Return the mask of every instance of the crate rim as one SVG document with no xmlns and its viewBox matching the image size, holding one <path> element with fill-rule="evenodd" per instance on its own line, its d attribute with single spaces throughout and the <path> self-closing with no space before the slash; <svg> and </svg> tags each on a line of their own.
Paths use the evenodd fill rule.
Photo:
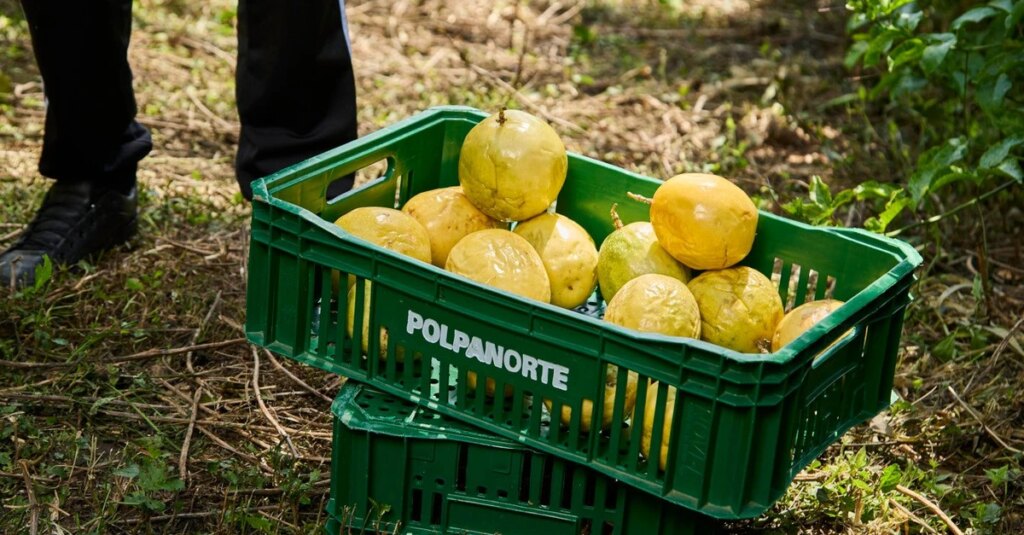
<svg viewBox="0 0 1024 535">
<path fill-rule="evenodd" d="M 372 150 L 377 141 L 431 126 L 446 119 L 466 119 L 478 121 L 489 116 L 484 111 L 467 106 L 436 106 L 416 114 L 350 142 L 256 180 L 253 184 L 253 203 L 260 202 L 301 217 L 305 221 L 347 243 L 360 245 L 400 265 L 417 269 L 425 269 L 450 285 L 465 286 L 484 291 L 493 299 L 510 299 L 528 308 L 531 316 L 554 313 L 558 318 L 585 322 L 607 333 L 636 342 L 649 342 L 697 349 L 717 354 L 734 363 L 745 364 L 786 365 L 811 345 L 825 346 L 824 334 L 835 328 L 841 332 L 853 327 L 855 314 L 878 294 L 904 279 L 921 265 L 923 260 L 919 252 L 908 243 L 861 229 L 836 227 L 819 227 L 759 210 L 759 218 L 778 220 L 807 229 L 829 232 L 843 239 L 876 249 L 898 261 L 892 268 L 856 294 L 835 311 L 779 351 L 765 354 L 743 353 L 698 339 L 639 332 L 550 304 L 507 293 L 360 239 L 307 209 L 273 196 L 272 190 L 305 180 L 310 171 L 326 160 L 360 151 Z M 636 179 L 657 184 L 663 181 L 620 168 L 581 154 L 568 152 L 570 161 L 577 160 L 627 173 Z M 344 193 L 340 198 L 353 195 L 390 177 L 385 176 Z M 819 360 L 819 364 L 838 348 L 832 347 Z M 809 351 L 802 360 L 810 360 L 813 356 Z M 258 343 L 251 334 L 246 336 L 253 342 Z"/>
</svg>

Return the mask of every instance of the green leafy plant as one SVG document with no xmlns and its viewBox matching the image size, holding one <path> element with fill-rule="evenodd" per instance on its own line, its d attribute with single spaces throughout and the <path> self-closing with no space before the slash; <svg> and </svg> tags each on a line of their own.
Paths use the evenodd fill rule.
<svg viewBox="0 0 1024 535">
<path fill-rule="evenodd" d="M 1021 23 L 1024 12 L 1024 0 L 996 0 L 961 11 L 963 3 L 940 0 L 913 2 L 909 0 L 853 0 L 849 5 L 853 12 L 848 25 L 854 41 L 846 57 L 847 67 L 881 68 L 881 76 L 868 93 L 870 99 L 887 101 L 890 110 L 904 110 L 918 128 L 920 153 L 905 185 L 913 206 L 917 206 L 930 194 L 958 181 L 982 185 L 994 179 L 1024 181 L 1024 173 L 1019 162 L 1024 143 L 1024 101 L 1020 90 L 1024 84 L 1024 34 Z"/>
<path fill-rule="evenodd" d="M 820 179 L 811 180 L 808 199 L 797 199 L 783 206 L 787 213 L 817 224 L 834 224 L 837 210 L 851 204 L 864 203 L 877 215 L 864 221 L 865 228 L 882 233 L 907 209 L 927 212 L 936 208 L 931 197 L 952 187 L 955 194 L 967 194 L 977 201 L 1024 182 L 1024 171 L 1020 163 L 1024 144 L 1024 0 L 996 0 L 972 6 L 950 0 L 850 0 L 848 28 L 853 42 L 844 60 L 847 68 L 860 70 L 874 85 L 861 87 L 858 93 L 832 102 L 857 102 L 862 106 L 880 105 L 888 118 L 888 150 L 906 160 L 909 168 L 895 171 L 893 180 L 883 183 L 872 181 L 833 194 Z M 930 222 L 943 218 L 947 213 L 926 219 Z"/>
</svg>

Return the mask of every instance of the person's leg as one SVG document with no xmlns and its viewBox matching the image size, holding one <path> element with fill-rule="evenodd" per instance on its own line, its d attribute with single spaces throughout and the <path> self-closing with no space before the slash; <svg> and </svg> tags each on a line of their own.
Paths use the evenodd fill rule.
<svg viewBox="0 0 1024 535">
<path fill-rule="evenodd" d="M 35 269 L 47 255 L 56 264 L 70 264 L 124 241 L 134 232 L 136 208 L 135 186 L 137 162 L 150 151 L 152 144 L 148 131 L 134 120 L 136 109 L 127 54 L 131 25 L 131 0 L 105 0 L 93 2 L 61 2 L 50 0 L 23 0 L 22 4 L 28 22 L 37 63 L 43 78 L 46 112 L 43 146 L 39 167 L 40 174 L 56 180 L 35 217 L 12 247 L 0 255 L 0 286 L 20 286 L 33 283 Z"/>
<path fill-rule="evenodd" d="M 252 199 L 250 182 L 352 140 L 357 137 L 354 76 L 344 19 L 343 0 L 299 0 L 284 2 L 277 0 L 240 0 L 238 11 L 238 62 L 236 76 L 236 92 L 241 131 L 236 163 L 237 179 L 245 197 Z M 343 189 L 351 187 L 350 181 Z"/>
<path fill-rule="evenodd" d="M 51 0 L 22 0 L 30 30 L 35 55 L 43 80 L 46 103 L 46 117 L 43 148 L 39 166 L 41 174 L 58 180 L 99 182 L 126 192 L 134 185 L 136 165 L 152 148 L 149 132 L 135 121 L 136 109 L 127 51 L 131 27 L 131 0 L 105 0 L 85 2 L 67 2 Z"/>
</svg>

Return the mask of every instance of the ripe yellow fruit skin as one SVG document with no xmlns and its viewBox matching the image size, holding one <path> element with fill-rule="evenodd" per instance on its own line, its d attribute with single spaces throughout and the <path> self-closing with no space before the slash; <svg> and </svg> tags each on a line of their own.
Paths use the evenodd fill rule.
<svg viewBox="0 0 1024 535">
<path fill-rule="evenodd" d="M 347 212 L 335 221 L 336 225 L 355 236 L 379 246 L 427 263 L 431 263 L 431 251 L 430 238 L 425 228 L 414 217 L 393 208 L 377 207 L 360 207 Z M 332 276 L 333 288 L 337 291 L 339 284 L 338 275 L 336 271 Z M 354 285 L 355 278 L 352 274 L 348 278 L 348 289 Z"/>
<path fill-rule="evenodd" d="M 686 284 L 675 278 L 658 274 L 645 274 L 627 282 L 607 305 L 604 318 L 608 322 L 639 331 L 657 333 L 672 336 L 699 338 L 701 331 L 701 316 L 697 301 Z"/>
<path fill-rule="evenodd" d="M 557 197 L 565 181 L 568 164 L 565 146 L 555 131 L 544 121 L 528 113 L 515 110 L 504 110 L 485 119 L 471 129 L 464 141 L 460 154 L 458 171 L 460 184 L 469 200 L 485 214 L 500 221 L 521 221 L 544 212 Z"/>
<path fill-rule="evenodd" d="M 413 217 L 427 230 L 430 241 L 433 265 L 443 268 L 452 247 L 465 236 L 478 230 L 493 228 L 504 228 L 504 224 L 488 216 L 475 207 L 464 194 L 460 186 L 430 190 L 412 197 L 401 210 Z"/>
<path fill-rule="evenodd" d="M 351 210 L 336 220 L 335 224 L 355 236 L 380 246 L 428 263 L 431 262 L 430 238 L 426 229 L 413 217 L 394 208 L 374 207 L 362 207 Z"/>
<path fill-rule="evenodd" d="M 641 439 L 641 453 L 649 460 L 657 401 L 658 382 L 655 382 L 648 387 L 645 401 L 644 416 Z M 676 393 L 676 388 L 669 388 L 666 394 L 664 417 L 662 428 L 661 442 L 659 458 L 659 470 L 665 470 L 667 460 Z"/>
<path fill-rule="evenodd" d="M 780 350 L 844 304 L 842 300 L 822 299 L 805 303 L 793 309 L 783 317 L 777 326 L 772 341 L 772 351 L 776 352 Z"/>
<path fill-rule="evenodd" d="M 696 300 L 701 314 L 701 338 L 705 341 L 743 353 L 763 353 L 769 350 L 776 327 L 784 315 L 782 301 L 775 287 L 767 277 L 750 267 L 738 266 L 731 268 L 705 272 L 691 280 L 688 285 Z"/>
<path fill-rule="evenodd" d="M 673 257 L 693 269 L 704 270 L 722 269 L 734 265 L 745 257 L 751 250 L 756 231 L 758 216 L 756 207 L 746 193 L 727 179 L 715 175 L 695 173 L 676 175 L 664 183 L 655 191 L 649 217 L 660 243 Z"/>
<path fill-rule="evenodd" d="M 598 260 L 598 278 L 601 294 L 605 301 L 611 301 L 622 286 L 631 280 L 643 274 L 654 273 L 670 276 L 684 283 L 690 279 L 690 271 L 674 258 L 659 244 L 653 226 L 647 222 L 635 222 L 618 229 L 606 238 L 600 248 Z"/>
<path fill-rule="evenodd" d="M 694 338 L 700 337 L 700 317 L 697 304 L 686 285 L 676 278 L 658 274 L 645 274 L 627 282 L 607 305 L 604 319 L 611 323 L 639 331 Z M 612 423 L 618 368 L 609 365 L 605 383 L 602 422 L 602 428 L 608 428 Z M 633 373 L 627 377 L 622 414 L 631 414 L 636 400 L 637 379 Z M 589 431 L 592 419 L 593 403 L 585 399 L 581 419 L 581 428 Z M 562 423 L 568 426 L 571 413 L 570 407 L 563 407 L 561 417 Z M 645 431 L 649 445 L 649 431 Z"/>
<path fill-rule="evenodd" d="M 564 215 L 544 213 L 518 224 L 513 231 L 528 241 L 541 257 L 551 284 L 551 303 L 564 308 L 574 308 L 586 302 L 597 284 L 598 251 L 593 240 L 581 226 Z"/>
<path fill-rule="evenodd" d="M 446 270 L 507 292 L 544 302 L 550 302 L 551 294 L 550 282 L 540 256 L 524 238 L 510 231 L 501 229 L 487 229 L 470 234 L 458 242 L 451 250 L 445 266 Z"/>
</svg>

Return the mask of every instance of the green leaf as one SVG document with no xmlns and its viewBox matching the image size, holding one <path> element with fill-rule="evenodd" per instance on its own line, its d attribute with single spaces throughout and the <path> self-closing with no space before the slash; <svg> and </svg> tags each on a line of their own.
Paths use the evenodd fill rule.
<svg viewBox="0 0 1024 535">
<path fill-rule="evenodd" d="M 273 526 L 269 519 L 261 516 L 246 514 L 244 518 L 246 523 L 249 527 L 257 530 L 262 533 L 270 533 L 274 531 Z"/>
<path fill-rule="evenodd" d="M 126 478 L 133 479 L 137 477 L 140 473 L 139 466 L 133 463 L 127 466 L 117 469 L 113 471 L 113 475 Z"/>
<path fill-rule="evenodd" d="M 1002 512 L 1001 506 L 995 503 L 986 503 L 983 507 L 982 514 L 979 515 L 982 522 L 988 524 L 995 524 L 1000 521 Z"/>
<path fill-rule="evenodd" d="M 1003 140 L 999 143 L 987 150 L 982 156 L 979 163 L 980 168 L 987 169 L 995 167 L 1003 161 L 1008 155 L 1011 150 L 1024 142 L 1024 136 L 1013 136 Z"/>
<path fill-rule="evenodd" d="M 967 143 L 961 138 L 953 138 L 946 143 L 928 150 L 918 158 L 916 170 L 909 180 L 908 188 L 915 203 L 919 202 L 929 190 L 937 174 L 948 169 L 953 164 L 962 160 L 967 150 Z"/>
<path fill-rule="evenodd" d="M 923 16 L 923 12 L 919 11 L 913 11 L 911 12 L 901 12 L 896 21 L 896 26 L 909 32 L 915 31 Z"/>
<path fill-rule="evenodd" d="M 955 356 L 957 352 L 955 344 L 955 332 L 949 335 L 935 345 L 930 354 L 942 362 L 948 362 Z"/>
<path fill-rule="evenodd" d="M 915 38 L 907 41 L 901 44 L 889 54 L 888 61 L 889 70 L 892 71 L 907 63 L 917 62 L 922 55 L 923 43 L 920 39 Z"/>
<path fill-rule="evenodd" d="M 974 8 L 968 11 L 953 21 L 951 27 L 953 30 L 957 30 L 966 23 L 979 22 L 996 14 L 998 12 L 990 7 L 984 6 Z"/>
<path fill-rule="evenodd" d="M 992 93 L 992 101 L 995 106 L 999 106 L 1002 102 L 1005 95 L 1012 86 L 1012 82 L 1005 72 L 1000 74 L 994 87 Z"/>
<path fill-rule="evenodd" d="M 865 221 L 865 228 L 873 232 L 884 233 L 888 226 L 905 208 L 911 204 L 911 199 L 907 197 L 903 190 L 897 190 L 893 194 L 882 213 L 875 218 L 870 218 Z"/>
<path fill-rule="evenodd" d="M 941 64 L 950 51 L 956 44 L 957 40 L 955 36 L 951 34 L 938 34 L 942 36 L 939 43 L 930 45 L 925 48 L 922 54 L 921 61 L 921 65 L 924 72 L 929 75 L 933 73 Z"/>
<path fill-rule="evenodd" d="M 101 407 L 107 404 L 116 399 L 115 397 L 101 397 L 94 402 L 91 406 L 88 413 L 91 416 L 95 415 Z M 138 471 L 138 467 L 135 465 L 137 475 Z M 115 475 L 118 475 L 115 471 Z"/>
<path fill-rule="evenodd" d="M 890 49 L 895 39 L 900 33 L 894 29 L 888 29 L 873 38 L 870 42 L 865 52 L 863 61 L 864 65 L 869 67 L 877 64 L 882 55 Z"/>
<path fill-rule="evenodd" d="M 996 169 L 1001 172 L 1014 179 L 1019 183 L 1024 182 L 1024 170 L 1022 170 L 1020 163 L 1014 159 L 1006 159 Z"/>
<path fill-rule="evenodd" d="M 36 266 L 34 272 L 35 281 L 33 287 L 36 290 L 40 290 L 51 279 L 53 271 L 53 264 L 49 255 L 43 255 L 42 259 L 42 263 Z"/>
<path fill-rule="evenodd" d="M 869 46 L 869 42 L 865 40 L 861 40 L 853 43 L 849 48 L 844 59 L 844 66 L 848 69 L 852 69 L 864 54 Z"/>
<path fill-rule="evenodd" d="M 142 283 L 139 279 L 134 277 L 129 277 L 125 282 L 125 288 L 132 291 L 141 291 L 144 289 L 144 285 Z"/>
<path fill-rule="evenodd" d="M 1024 15 L 1024 1 L 1018 1 L 1014 6 L 1012 10 L 1005 20 L 1004 23 L 1006 31 L 1015 28 Z"/>
<path fill-rule="evenodd" d="M 164 502 L 146 496 L 145 493 L 136 491 L 127 496 L 122 503 L 129 505 L 141 506 L 154 512 L 159 512 L 164 510 L 165 506 Z"/>
<path fill-rule="evenodd" d="M 1006 12 L 1011 12 L 1014 6 L 1012 0 L 992 0 L 988 5 L 1002 10 Z"/>
<path fill-rule="evenodd" d="M 883 471 L 879 481 L 879 487 L 882 492 L 891 492 L 901 482 L 903 475 L 901 470 L 898 465 L 893 464 L 886 467 Z"/>
<path fill-rule="evenodd" d="M 1009 465 L 1003 465 L 1002 467 L 984 470 L 986 476 L 990 481 L 993 486 L 999 487 L 1009 481 L 1010 477 Z"/>
<path fill-rule="evenodd" d="M 811 177 L 811 179 L 809 196 L 810 200 L 823 207 L 830 207 L 832 203 L 832 197 L 831 192 L 827 184 L 824 183 L 819 176 L 815 175 Z"/>
</svg>

